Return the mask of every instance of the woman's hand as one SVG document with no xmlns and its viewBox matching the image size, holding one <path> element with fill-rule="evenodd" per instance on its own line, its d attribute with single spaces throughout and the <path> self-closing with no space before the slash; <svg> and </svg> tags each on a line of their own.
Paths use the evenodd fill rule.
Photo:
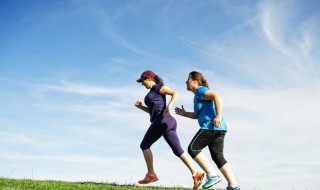
<svg viewBox="0 0 320 190">
<path fill-rule="evenodd" d="M 181 108 L 176 107 L 175 109 L 175 113 L 179 115 L 184 116 L 184 115 L 186 112 L 182 104 Z"/>
<path fill-rule="evenodd" d="M 141 109 L 141 110 L 146 112 L 149 113 L 148 107 L 142 105 L 142 102 L 138 101 L 136 101 L 134 105 L 138 108 Z"/>
<path fill-rule="evenodd" d="M 216 127 L 220 127 L 221 125 L 221 117 L 218 115 L 217 114 L 213 121 L 214 126 Z"/>
<path fill-rule="evenodd" d="M 170 109 L 171 107 L 174 103 L 175 102 L 178 95 L 179 94 L 175 91 L 166 86 L 164 86 L 160 89 L 159 93 L 163 95 L 168 95 L 172 96 L 171 99 L 168 104 L 166 108 L 163 112 L 163 116 L 165 116 L 169 114 L 170 114 Z"/>
<path fill-rule="evenodd" d="M 141 108 L 142 106 L 142 102 L 138 101 L 137 102 L 136 100 L 135 105 L 137 108 Z"/>
<path fill-rule="evenodd" d="M 169 114 L 170 112 L 170 108 L 168 107 L 164 110 L 163 115 L 164 116 L 165 116 Z"/>
</svg>

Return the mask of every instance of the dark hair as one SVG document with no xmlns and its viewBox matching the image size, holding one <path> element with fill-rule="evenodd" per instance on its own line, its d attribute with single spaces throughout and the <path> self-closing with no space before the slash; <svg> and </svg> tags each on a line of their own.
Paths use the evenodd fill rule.
<svg viewBox="0 0 320 190">
<path fill-rule="evenodd" d="M 156 74 L 153 78 L 153 81 L 157 84 L 164 84 L 163 81 L 163 79 L 157 75 Z"/>
<path fill-rule="evenodd" d="M 208 83 L 201 73 L 196 71 L 192 71 L 191 73 L 190 71 L 189 77 L 190 75 L 191 79 L 196 80 L 200 86 L 203 86 L 209 88 L 209 84 Z"/>
</svg>

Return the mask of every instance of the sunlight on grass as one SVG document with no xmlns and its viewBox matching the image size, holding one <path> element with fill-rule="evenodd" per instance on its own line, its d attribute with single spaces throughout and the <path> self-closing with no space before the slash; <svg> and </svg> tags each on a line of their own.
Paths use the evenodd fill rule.
<svg viewBox="0 0 320 190">
<path fill-rule="evenodd" d="M 132 190 L 130 189 L 139 190 L 155 189 L 170 190 L 185 190 L 190 188 L 172 187 L 159 187 L 148 186 L 126 185 L 120 185 L 112 183 L 105 183 L 83 182 L 66 182 L 62 181 L 44 180 L 17 179 L 0 178 L 0 184 L 1 190 Z M 221 189 L 213 189 L 216 190 L 223 190 Z"/>
</svg>

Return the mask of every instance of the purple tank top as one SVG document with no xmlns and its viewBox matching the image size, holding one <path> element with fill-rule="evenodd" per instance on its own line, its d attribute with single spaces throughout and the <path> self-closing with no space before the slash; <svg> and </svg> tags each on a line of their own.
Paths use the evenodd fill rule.
<svg viewBox="0 0 320 190">
<path fill-rule="evenodd" d="M 150 91 L 145 97 L 144 101 L 148 108 L 150 115 L 150 121 L 153 122 L 157 117 L 161 117 L 163 116 L 163 112 L 166 108 L 166 96 L 159 93 L 160 89 L 165 85 L 162 84 L 155 84 L 150 90 Z"/>
</svg>

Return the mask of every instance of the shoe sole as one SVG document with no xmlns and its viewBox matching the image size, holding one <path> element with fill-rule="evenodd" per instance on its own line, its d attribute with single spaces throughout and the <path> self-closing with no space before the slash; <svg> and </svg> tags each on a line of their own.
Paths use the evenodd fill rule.
<svg viewBox="0 0 320 190">
<path fill-rule="evenodd" d="M 223 180 L 221 178 L 214 183 L 209 186 L 206 187 L 202 186 L 203 189 L 207 189 L 220 182 L 221 181 Z"/>
<path fill-rule="evenodd" d="M 138 182 L 138 183 L 144 185 L 142 184 L 147 184 L 152 183 L 158 181 L 158 179 L 154 179 L 156 180 L 150 180 L 150 181 L 146 183 L 142 183 Z"/>
</svg>

